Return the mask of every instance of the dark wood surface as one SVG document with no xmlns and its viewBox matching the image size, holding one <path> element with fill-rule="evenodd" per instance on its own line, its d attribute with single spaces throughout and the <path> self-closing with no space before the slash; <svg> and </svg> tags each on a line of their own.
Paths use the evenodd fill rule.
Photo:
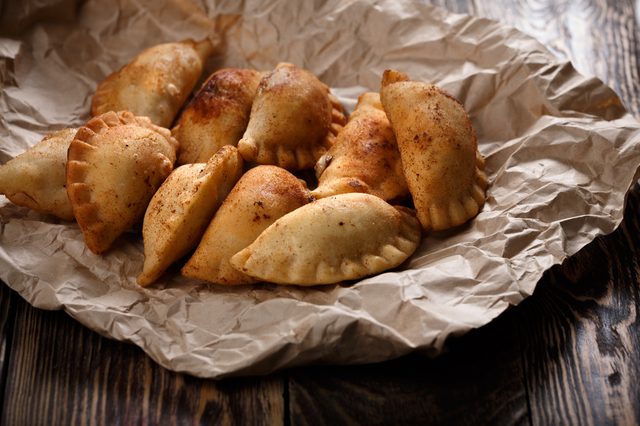
<svg viewBox="0 0 640 426">
<path fill-rule="evenodd" d="M 640 344 L 638 266 L 640 258 L 640 185 L 631 189 L 623 223 L 613 234 L 599 238 L 562 264 L 545 273 L 533 296 L 486 326 L 449 342 L 449 352 L 433 360 L 415 354 L 376 365 L 340 367 L 316 366 L 286 370 L 269 376 L 213 381 L 173 373 L 156 365 L 137 347 L 103 338 L 83 327 L 63 313 L 35 310 L 2 284 L 0 290 L 0 423 L 8 425 L 57 424 L 184 424 L 214 423 L 263 424 L 323 424 L 344 423 L 367 424 L 640 424 Z M 640 79 L 637 8 L 633 1 L 471 0 L 441 0 L 433 2 L 454 11 L 496 18 L 533 35 L 557 53 L 571 59 L 582 73 L 598 76 L 613 88 L 636 117 L 640 117 Z"/>
</svg>

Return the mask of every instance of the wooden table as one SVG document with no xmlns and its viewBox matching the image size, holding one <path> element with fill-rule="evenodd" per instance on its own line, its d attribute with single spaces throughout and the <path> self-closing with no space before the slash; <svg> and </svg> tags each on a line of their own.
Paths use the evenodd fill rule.
<svg viewBox="0 0 640 426">
<path fill-rule="evenodd" d="M 62 313 L 34 309 L 4 285 L 0 286 L 0 415 L 2 424 L 185 424 L 198 423 L 289 424 L 357 423 L 366 424 L 484 424 L 488 423 L 579 424 L 640 424 L 640 326 L 639 322 L 640 188 L 636 183 L 629 196 L 624 221 L 616 232 L 597 239 L 563 264 L 546 272 L 533 296 L 484 327 L 450 342 L 450 352 L 434 360 L 415 355 L 376 365 L 340 367 L 318 366 L 292 369 L 267 376 L 216 381 L 203 380 L 165 370 L 153 363 L 139 348 L 100 337 Z M 629 0 L 439 0 L 434 2 L 451 10 L 495 18 L 535 36 L 557 54 L 570 58 L 582 73 L 599 76 L 617 92 L 636 117 L 640 117 L 640 51 L 638 23 L 640 4 Z"/>
</svg>

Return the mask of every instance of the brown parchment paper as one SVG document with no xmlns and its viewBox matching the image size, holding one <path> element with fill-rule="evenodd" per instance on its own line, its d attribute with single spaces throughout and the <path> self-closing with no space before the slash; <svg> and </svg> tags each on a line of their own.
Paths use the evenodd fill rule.
<svg viewBox="0 0 640 426">
<path fill-rule="evenodd" d="M 402 268 L 347 286 L 303 288 L 264 285 L 233 287 L 209 286 L 180 277 L 175 268 L 152 288 L 142 289 L 134 282 L 143 262 L 140 233 L 130 231 L 106 257 L 93 256 L 85 247 L 78 227 L 0 201 L 0 278 L 36 308 L 62 309 L 87 327 L 112 338 L 133 342 L 164 367 L 204 377 L 267 373 L 279 368 L 316 362 L 357 363 L 381 361 L 416 350 L 439 354 L 446 338 L 485 324 L 532 293 L 543 272 L 572 254 L 596 237 L 613 231 L 621 220 L 626 196 L 640 162 L 640 125 L 624 109 L 615 94 L 597 79 L 580 76 L 569 63 L 557 60 L 539 43 L 515 30 L 488 20 L 454 14 L 416 2 L 382 1 L 274 2 L 149 2 L 90 0 L 83 3 L 60 1 L 62 20 L 45 19 L 0 40 L 0 161 L 7 161 L 54 129 L 81 125 L 88 117 L 90 99 L 99 81 L 151 44 L 187 38 L 212 37 L 222 48 L 207 70 L 227 65 L 271 69 L 280 61 L 288 61 L 316 72 L 351 110 L 360 92 L 378 89 L 382 70 L 395 67 L 418 79 L 437 83 L 462 101 L 473 120 L 491 184 L 485 208 L 470 224 L 450 232 L 431 234 Z M 40 13 L 37 2 L 14 13 L 29 24 L 30 13 Z"/>
</svg>

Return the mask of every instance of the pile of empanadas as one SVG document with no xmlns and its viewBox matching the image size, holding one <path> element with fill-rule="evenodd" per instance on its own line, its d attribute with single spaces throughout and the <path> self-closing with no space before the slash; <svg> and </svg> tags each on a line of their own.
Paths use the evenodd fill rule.
<svg viewBox="0 0 640 426">
<path fill-rule="evenodd" d="M 461 103 L 432 84 L 409 80 L 405 74 L 390 70 L 384 72 L 380 93 L 363 93 L 348 120 L 339 101 L 315 75 L 290 63 L 280 63 L 272 71 L 228 68 L 214 71 L 185 106 L 214 48 L 209 41 L 187 41 L 151 46 L 97 87 L 91 108 L 92 117 L 82 128 L 62 130 L 44 138 L 40 143 L 0 167 L 0 192 L 16 204 L 78 223 L 87 247 L 97 255 L 107 252 L 124 232 L 142 223 L 145 262 L 137 282 L 145 287 L 160 278 L 173 263 L 180 262 L 183 276 L 218 284 L 248 284 L 260 281 L 300 285 L 329 284 L 366 277 L 399 266 L 415 252 L 425 231 L 448 229 L 462 224 L 477 214 L 484 202 L 487 182 L 473 127 Z M 305 169 L 315 169 L 315 179 L 301 180 Z"/>
</svg>

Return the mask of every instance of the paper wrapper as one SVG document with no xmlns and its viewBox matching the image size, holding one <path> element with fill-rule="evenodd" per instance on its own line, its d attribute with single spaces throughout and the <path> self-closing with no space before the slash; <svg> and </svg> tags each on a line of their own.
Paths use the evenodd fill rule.
<svg viewBox="0 0 640 426">
<path fill-rule="evenodd" d="M 174 1 L 144 8 L 139 2 L 91 0 L 79 7 L 72 23 L 37 23 L 27 31 L 0 41 L 1 162 L 7 161 L 54 129 L 80 125 L 87 119 L 91 97 L 99 81 L 151 44 L 188 38 L 227 36 L 224 48 L 208 68 L 231 66 L 271 69 L 280 61 L 292 62 L 316 73 L 351 110 L 359 93 L 378 89 L 383 69 L 396 68 L 419 80 L 435 82 L 462 101 L 473 120 L 491 184 L 483 211 L 466 226 L 446 233 L 431 234 L 403 267 L 350 285 L 309 288 L 283 287 L 268 284 L 236 287 L 210 286 L 180 277 L 174 268 L 152 288 L 139 288 L 134 278 L 142 269 L 143 254 L 139 231 L 127 234 L 102 258 L 87 251 L 77 225 L 59 222 L 3 201 L 1 205 L 0 278 L 36 308 L 62 309 L 83 324 L 106 336 L 135 343 L 165 368 L 204 377 L 266 373 L 282 367 L 314 363 L 365 363 L 391 359 L 415 350 L 438 354 L 447 338 L 483 325 L 531 294 L 544 271 L 580 249 L 598 235 L 612 232 L 621 220 L 627 191 L 634 180 L 640 157 L 640 128 L 612 91 L 596 79 L 578 75 L 569 63 L 558 61 L 534 39 L 489 20 L 454 14 L 418 3 L 347 1 L 312 6 L 307 2 L 240 3 L 196 5 Z M 60 16 L 75 16 L 75 3 L 59 2 L 73 11 Z"/>
</svg>

